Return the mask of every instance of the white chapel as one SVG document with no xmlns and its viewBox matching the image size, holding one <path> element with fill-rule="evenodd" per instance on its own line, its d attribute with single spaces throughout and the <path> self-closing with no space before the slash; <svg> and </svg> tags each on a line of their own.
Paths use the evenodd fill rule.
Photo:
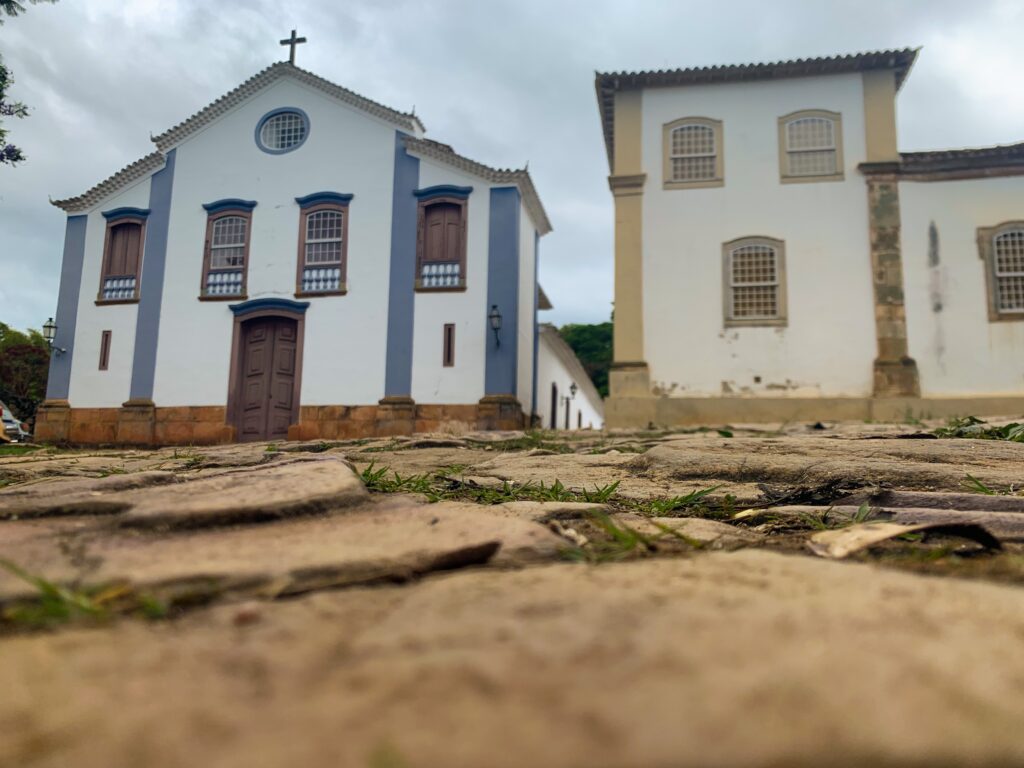
<svg viewBox="0 0 1024 768">
<path fill-rule="evenodd" d="M 79 196 L 54 201 L 67 215 L 54 347 L 46 400 L 37 417 L 37 438 L 83 444 L 196 444 L 245 440 L 309 439 L 401 434 L 446 428 L 520 428 L 538 409 L 538 243 L 552 228 L 528 172 L 485 166 L 428 137 L 418 116 L 388 108 L 287 62 L 276 63 L 152 140 L 155 150 Z"/>
</svg>

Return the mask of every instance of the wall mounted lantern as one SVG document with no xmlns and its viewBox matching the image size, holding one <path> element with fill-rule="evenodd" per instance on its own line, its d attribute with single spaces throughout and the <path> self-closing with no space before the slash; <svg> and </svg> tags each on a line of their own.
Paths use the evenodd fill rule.
<svg viewBox="0 0 1024 768">
<path fill-rule="evenodd" d="M 574 399 L 578 391 L 578 387 L 576 383 L 572 382 L 569 389 L 572 397 Z"/>
<path fill-rule="evenodd" d="M 43 325 L 43 329 L 42 330 L 44 339 L 53 351 L 59 355 L 67 352 L 64 348 L 54 346 L 54 342 L 57 330 L 57 325 L 51 316 Z"/>
<path fill-rule="evenodd" d="M 499 332 L 502 326 L 502 316 L 496 304 L 492 306 L 488 315 L 488 319 L 490 327 L 493 330 L 497 347 L 500 347 L 500 341 Z"/>
</svg>

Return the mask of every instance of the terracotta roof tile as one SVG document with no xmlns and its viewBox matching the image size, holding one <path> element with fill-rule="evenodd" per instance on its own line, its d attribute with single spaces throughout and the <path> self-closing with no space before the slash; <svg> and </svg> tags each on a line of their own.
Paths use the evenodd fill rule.
<svg viewBox="0 0 1024 768">
<path fill-rule="evenodd" d="M 896 88 L 901 86 L 914 62 L 920 49 L 904 49 L 764 63 L 713 66 L 668 70 L 601 73 L 595 73 L 595 86 L 609 163 L 613 161 L 614 137 L 613 105 L 615 91 L 642 88 L 726 83 L 850 73 L 882 69 L 896 69 Z"/>
<path fill-rule="evenodd" d="M 528 170 L 524 169 L 498 169 L 487 166 L 458 154 L 448 145 L 431 140 L 414 138 L 409 136 L 404 139 L 406 148 L 411 152 L 435 159 L 497 184 L 512 184 L 519 188 L 526 206 L 540 234 L 544 235 L 553 230 L 534 186 Z"/>
<path fill-rule="evenodd" d="M 78 196 L 59 200 L 51 200 L 51 204 L 70 214 L 85 212 L 108 196 L 118 191 L 164 167 L 165 161 L 164 155 L 157 151 L 150 154 L 132 163 L 93 187 L 86 192 Z"/>
<path fill-rule="evenodd" d="M 292 77 L 327 94 L 408 131 L 421 132 L 425 129 L 415 114 L 396 111 L 331 82 L 315 74 L 286 62 L 277 62 L 258 73 L 182 122 L 152 139 L 159 149 L 165 152 L 182 141 L 189 135 L 232 110 L 254 94 L 284 76 Z"/>
</svg>

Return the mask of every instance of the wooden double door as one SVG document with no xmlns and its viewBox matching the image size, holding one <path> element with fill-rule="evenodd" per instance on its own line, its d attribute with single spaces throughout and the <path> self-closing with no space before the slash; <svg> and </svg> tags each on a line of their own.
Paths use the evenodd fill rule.
<svg viewBox="0 0 1024 768">
<path fill-rule="evenodd" d="M 241 327 L 241 363 L 238 398 L 238 439 L 244 441 L 287 439 L 289 426 L 296 414 L 298 394 L 296 390 L 298 341 L 298 323 L 293 319 L 270 317 L 246 321 Z"/>
</svg>

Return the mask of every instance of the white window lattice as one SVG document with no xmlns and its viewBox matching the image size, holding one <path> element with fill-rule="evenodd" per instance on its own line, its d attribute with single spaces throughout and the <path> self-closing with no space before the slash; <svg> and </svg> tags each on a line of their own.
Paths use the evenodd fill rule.
<svg viewBox="0 0 1024 768">
<path fill-rule="evenodd" d="M 431 262 L 422 264 L 421 275 L 421 286 L 425 288 L 459 287 L 461 278 L 461 266 L 459 262 Z"/>
<path fill-rule="evenodd" d="M 211 239 L 210 269 L 217 269 L 244 266 L 246 237 L 247 231 L 247 220 L 239 216 L 227 216 L 214 220 Z"/>
<path fill-rule="evenodd" d="M 996 288 L 996 308 L 998 312 L 1020 313 L 1024 312 L 1024 229 L 1013 229 L 994 237 L 993 266 Z"/>
<path fill-rule="evenodd" d="M 735 319 L 771 319 L 780 317 L 778 296 L 779 280 L 778 255 L 775 248 L 764 243 L 744 245 L 729 251 L 729 267 L 731 302 L 731 317 Z"/>
<path fill-rule="evenodd" d="M 716 178 L 716 150 L 714 129 L 708 126 L 697 124 L 688 124 L 671 129 L 670 154 L 672 181 L 689 181 L 712 180 Z"/>
<path fill-rule="evenodd" d="M 286 150 L 296 146 L 304 141 L 308 130 L 304 117 L 297 112 L 283 112 L 266 119 L 260 131 L 260 141 L 267 149 L 276 150 Z"/>
<path fill-rule="evenodd" d="M 343 215 L 340 211 L 327 210 L 316 212 L 309 215 L 306 220 L 305 263 L 308 265 L 321 264 L 340 263 L 342 258 Z"/>
<path fill-rule="evenodd" d="M 135 298 L 136 286 L 136 276 L 123 276 L 121 277 L 109 277 L 104 280 L 103 289 L 103 299 L 111 300 Z"/>
<path fill-rule="evenodd" d="M 835 120 L 823 117 L 801 117 L 786 123 L 786 142 L 788 169 L 788 175 L 799 176 L 831 175 L 837 173 L 837 156 L 835 136 Z"/>
<path fill-rule="evenodd" d="M 210 272 L 207 276 L 205 295 L 213 296 L 234 296 L 241 295 L 243 282 L 243 272 L 239 270 Z"/>
<path fill-rule="evenodd" d="M 303 269 L 302 290 L 309 293 L 336 291 L 340 290 L 341 284 L 341 267 L 307 267 Z"/>
</svg>

